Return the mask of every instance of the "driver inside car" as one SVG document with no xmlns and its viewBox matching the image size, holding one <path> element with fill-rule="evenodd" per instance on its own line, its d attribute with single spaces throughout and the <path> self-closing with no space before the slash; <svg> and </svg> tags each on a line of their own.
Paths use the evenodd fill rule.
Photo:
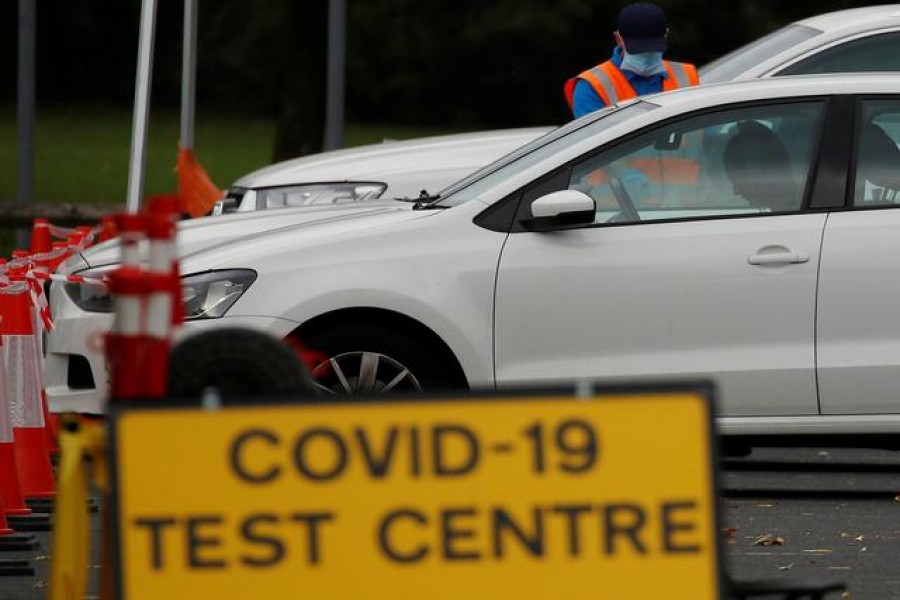
<svg viewBox="0 0 900 600">
<path fill-rule="evenodd" d="M 723 153 L 723 162 L 726 173 L 733 187 L 734 194 L 743 198 L 752 205 L 769 212 L 793 211 L 799 208 L 801 201 L 801 191 L 792 174 L 790 156 L 785 146 L 776 134 L 764 125 L 755 121 L 744 121 L 737 124 L 737 130 L 727 143 Z"/>
</svg>

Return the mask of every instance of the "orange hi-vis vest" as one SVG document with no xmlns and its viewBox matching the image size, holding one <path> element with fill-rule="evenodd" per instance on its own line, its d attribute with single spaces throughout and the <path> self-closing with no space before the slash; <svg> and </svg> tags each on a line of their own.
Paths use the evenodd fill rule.
<svg viewBox="0 0 900 600">
<path fill-rule="evenodd" d="M 575 85 L 579 79 L 587 81 L 607 106 L 639 96 L 620 69 L 611 61 L 606 61 L 568 80 L 564 87 L 564 93 L 570 109 L 572 109 Z M 699 79 L 695 65 L 668 61 L 663 61 L 663 65 L 668 76 L 663 79 L 663 91 L 668 91 L 699 84 Z"/>
<path fill-rule="evenodd" d="M 696 149 L 684 148 L 674 152 L 663 152 L 648 148 L 646 152 L 631 155 L 627 161 L 627 166 L 641 174 L 656 199 L 646 198 L 643 202 L 637 197 L 633 198 L 636 204 L 656 205 L 667 200 L 672 201 L 677 194 L 696 194 L 699 176 L 699 165 L 695 156 Z M 573 108 L 574 87 L 579 79 L 587 81 L 605 103 L 609 106 L 622 101 L 637 97 L 637 93 L 619 68 L 611 61 L 607 61 L 582 73 L 566 82 L 564 91 L 569 107 Z M 699 78 L 695 67 L 691 64 L 663 61 L 663 65 L 668 76 L 663 79 L 663 92 L 699 84 Z M 597 168 L 583 178 L 582 185 L 601 186 L 608 183 L 609 177 L 604 168 Z"/>
</svg>

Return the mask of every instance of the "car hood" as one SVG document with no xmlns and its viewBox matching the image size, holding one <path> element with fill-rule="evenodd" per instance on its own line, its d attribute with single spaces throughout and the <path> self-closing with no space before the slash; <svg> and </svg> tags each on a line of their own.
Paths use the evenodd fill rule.
<svg viewBox="0 0 900 600">
<path fill-rule="evenodd" d="M 422 172 L 434 173 L 445 169 L 448 173 L 448 184 L 464 175 L 488 164 L 507 153 L 550 131 L 553 127 L 535 127 L 438 136 L 404 141 L 393 141 L 321 153 L 282 162 L 258 170 L 242 177 L 234 183 L 235 187 L 255 188 L 304 183 L 354 181 L 417 180 L 416 174 Z M 404 195 L 399 188 L 387 190 L 390 198 Z"/>
<path fill-rule="evenodd" d="M 179 222 L 177 233 L 178 256 L 182 259 L 201 252 L 210 251 L 222 246 L 249 243 L 258 238 L 315 225 L 344 223 L 349 227 L 356 227 L 359 223 L 379 218 L 391 221 L 424 216 L 433 211 L 413 211 L 411 203 L 392 200 L 378 200 L 361 203 L 324 205 L 231 214 L 195 219 Z M 78 263 L 78 270 L 87 267 L 94 268 L 117 264 L 121 258 L 121 241 L 117 238 L 86 249 L 81 255 L 82 261 L 73 261 L 72 265 L 63 265 L 62 272 L 72 271 L 74 265 Z M 147 255 L 145 247 L 141 249 L 141 256 Z"/>
</svg>

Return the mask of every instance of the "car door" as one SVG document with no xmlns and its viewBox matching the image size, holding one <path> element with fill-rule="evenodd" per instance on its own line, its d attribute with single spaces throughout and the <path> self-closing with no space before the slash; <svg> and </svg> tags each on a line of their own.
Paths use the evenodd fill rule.
<svg viewBox="0 0 900 600">
<path fill-rule="evenodd" d="M 860 100 L 856 128 L 856 156 L 853 165 L 850 209 L 830 215 L 825 232 L 821 263 L 817 323 L 818 374 L 821 406 L 823 414 L 852 414 L 897 413 L 900 405 L 900 247 L 900 98 L 867 98 Z"/>
<path fill-rule="evenodd" d="M 818 255 L 826 214 L 807 210 L 810 174 L 826 108 L 825 100 L 743 106 L 695 115 L 624 138 L 555 172 L 524 191 L 518 217 L 528 219 L 531 199 L 554 189 L 578 189 L 592 196 L 597 208 L 593 225 L 549 231 L 513 231 L 504 246 L 498 268 L 495 310 L 495 371 L 499 387 L 553 381 L 703 377 L 718 383 L 722 410 L 729 415 L 816 414 L 817 410 L 814 362 L 814 318 Z"/>
</svg>

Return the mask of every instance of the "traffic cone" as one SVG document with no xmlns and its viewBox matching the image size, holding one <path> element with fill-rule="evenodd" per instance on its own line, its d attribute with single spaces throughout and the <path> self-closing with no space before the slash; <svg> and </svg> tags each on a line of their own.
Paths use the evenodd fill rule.
<svg viewBox="0 0 900 600">
<path fill-rule="evenodd" d="M 51 260 L 50 265 L 51 272 L 55 272 L 58 266 L 67 260 L 72 254 L 67 242 L 63 241 L 56 241 L 52 243 L 52 250 L 59 254 L 55 258 Z"/>
<path fill-rule="evenodd" d="M 101 242 L 117 237 L 118 233 L 118 229 L 114 215 L 104 215 L 101 219 L 101 227 L 98 239 Z"/>
<path fill-rule="evenodd" d="M 2 495 L 0 495 L 0 551 L 4 552 L 8 551 L 17 552 L 29 551 L 37 548 L 38 544 L 33 535 L 29 534 L 18 534 L 5 515 L 15 512 L 8 508 Z M 9 565 L 10 561 L 0 561 L 0 576 L 5 575 L 34 575 L 33 569 L 28 572 L 10 572 L 5 568 Z M 6 470 L 1 473 L 5 474 Z"/>
<path fill-rule="evenodd" d="M 216 187 L 203 167 L 197 160 L 191 148 L 180 148 L 177 158 L 176 169 L 178 176 L 178 194 L 176 198 L 180 205 L 180 212 L 188 214 L 192 217 L 199 217 L 210 213 L 217 201 L 224 197 L 224 191 Z"/>
<path fill-rule="evenodd" d="M 33 226 L 30 244 L 30 250 L 31 254 L 46 253 L 52 251 L 52 241 L 49 221 L 45 218 L 35 218 L 33 222 Z"/>
<path fill-rule="evenodd" d="M 176 241 L 177 223 L 180 219 L 178 202 L 170 196 L 158 196 L 150 200 L 149 208 L 151 221 L 156 220 L 155 240 L 153 234 L 147 234 L 151 238 L 150 251 L 150 259 L 151 263 L 155 262 L 157 271 L 161 273 L 168 273 L 172 299 L 171 303 L 172 319 L 171 323 L 173 330 L 182 324 L 184 319 L 183 297 Z"/>
<path fill-rule="evenodd" d="M 84 239 L 84 234 L 75 230 L 71 230 L 67 236 L 66 243 L 70 250 L 74 252 L 79 252 L 84 249 L 82 246 Z"/>
<path fill-rule="evenodd" d="M 15 449 L 11 409 L 6 392 L 5 385 L 0 385 L 0 499 L 4 503 L 4 514 L 19 515 L 31 514 L 31 509 L 26 506 L 19 481 L 15 457 Z M 4 359 L 0 348 L 0 381 L 7 381 Z M 2 346 L 2 336 L 0 336 L 0 346 Z"/>
<path fill-rule="evenodd" d="M 49 255 L 53 250 L 49 220 L 37 217 L 34 221 L 30 247 L 31 256 L 42 255 Z M 57 437 L 53 425 L 54 420 L 51 416 L 43 385 L 41 385 L 41 400 L 45 426 L 45 441 L 48 451 L 52 454 L 58 452 Z M 40 331 L 40 327 L 49 328 L 49 305 L 48 307 L 42 288 L 37 290 L 42 305 L 36 309 L 45 311 L 47 315 L 40 315 L 36 313 L 35 330 L 38 334 L 35 338 L 37 345 L 37 357 L 43 357 L 43 336 Z M 51 261 L 48 257 L 35 261 L 34 271 L 48 275 L 52 272 Z M 38 279 L 39 285 L 43 285 L 42 279 Z"/>
<path fill-rule="evenodd" d="M 143 214 L 131 213 L 122 213 L 115 216 L 116 223 L 121 241 L 122 258 L 121 263 L 124 266 L 139 266 L 141 262 L 139 243 L 144 237 L 145 229 L 145 222 Z"/>
<path fill-rule="evenodd" d="M 5 505 L 3 501 L 2 497 L 0 497 L 0 536 L 9 535 L 15 532 L 10 526 L 8 526 L 5 515 Z"/>
<path fill-rule="evenodd" d="M 157 195 L 150 201 L 145 218 L 149 243 L 149 256 L 147 272 L 147 312 L 145 328 L 144 363 L 144 392 L 147 397 L 160 398 L 166 396 L 168 377 L 168 363 L 173 330 L 182 314 L 180 281 L 177 272 L 177 254 L 175 246 L 175 236 L 178 207 L 176 199 Z"/>
<path fill-rule="evenodd" d="M 90 226 L 77 226 L 75 229 L 78 234 L 80 234 L 82 242 L 85 248 L 93 244 L 94 240 L 94 232 Z"/>
<path fill-rule="evenodd" d="M 3 309 L 0 313 L 4 317 L 0 325 L 7 369 L 6 392 L 11 408 L 17 470 L 24 497 L 51 497 L 55 495 L 55 487 L 45 437 L 45 426 L 41 396 L 41 378 L 39 358 L 36 350 L 34 325 L 29 294 L 26 285 L 22 285 L 20 292 L 0 294 Z M 10 270 L 10 278 L 14 283 L 25 283 L 24 273 L 18 270 Z"/>
<path fill-rule="evenodd" d="M 115 309 L 113 325 L 107 336 L 105 345 L 110 372 L 110 381 L 111 401 L 140 398 L 144 395 L 142 382 L 145 375 L 142 371 L 144 348 L 144 321 L 147 290 L 147 280 L 143 271 L 138 267 L 124 265 L 110 274 L 109 288 L 113 298 Z"/>
</svg>

